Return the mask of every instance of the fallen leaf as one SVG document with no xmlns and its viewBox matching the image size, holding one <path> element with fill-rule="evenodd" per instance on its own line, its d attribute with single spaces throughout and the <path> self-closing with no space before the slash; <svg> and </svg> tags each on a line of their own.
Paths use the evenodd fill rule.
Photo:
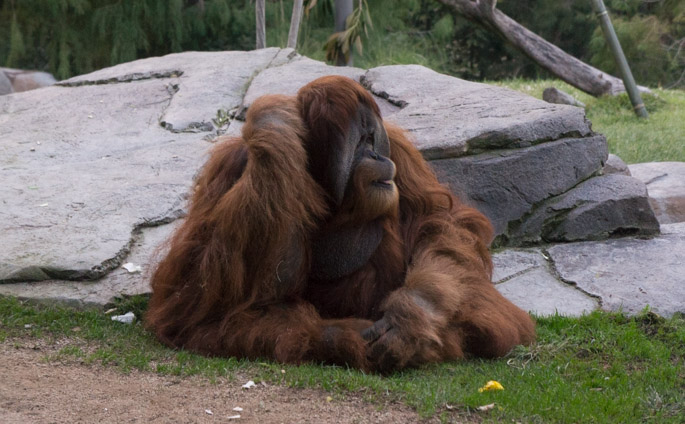
<svg viewBox="0 0 685 424">
<path fill-rule="evenodd" d="M 483 387 L 478 389 L 479 392 L 487 391 L 504 390 L 504 388 L 499 382 L 492 380 L 486 383 Z"/>
<path fill-rule="evenodd" d="M 330 396 L 327 396 L 326 398 L 326 402 L 330 402 L 334 399 Z"/>
<path fill-rule="evenodd" d="M 477 407 L 476 409 L 479 411 L 488 411 L 494 408 L 495 404 L 496 403 L 491 403 L 493 404 L 489 404 Z"/>
</svg>

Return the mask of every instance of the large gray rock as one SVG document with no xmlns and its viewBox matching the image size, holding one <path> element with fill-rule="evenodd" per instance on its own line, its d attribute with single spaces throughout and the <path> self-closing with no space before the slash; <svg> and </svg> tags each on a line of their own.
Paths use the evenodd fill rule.
<svg viewBox="0 0 685 424">
<path fill-rule="evenodd" d="M 0 71 L 0 96 L 3 95 L 12 93 L 14 91 L 13 88 L 12 84 L 10 80 L 4 72 Z"/>
<path fill-rule="evenodd" d="M 437 159 L 430 162 L 440 179 L 448 184 L 454 191 L 464 194 L 468 201 L 488 216 L 493 222 L 496 233 L 506 238 L 509 223 L 519 221 L 533 209 L 535 205 L 547 199 L 564 193 L 601 169 L 607 154 L 606 142 L 603 136 L 594 136 L 587 138 L 569 138 L 525 148 L 502 150 L 464 157 L 447 159 Z"/>
<path fill-rule="evenodd" d="M 136 229 L 174 220 L 180 216 L 194 174 L 201 165 L 208 145 L 190 134 L 173 134 L 160 128 L 159 119 L 172 96 L 163 80 L 148 80 L 133 83 L 75 87 L 53 87 L 0 97 L 0 112 L 3 136 L 0 145 L 0 197 L 2 204 L 0 211 L 0 281 L 21 281 L 53 278 L 68 279 L 97 279 L 116 268 L 127 255 Z"/>
<path fill-rule="evenodd" d="M 10 72 L 10 78 L 13 79 L 13 84 L 14 92 L 21 92 L 54 85 L 57 81 L 52 74 L 46 72 L 34 71 L 22 71 L 12 75 Z"/>
<path fill-rule="evenodd" d="M 506 89 L 458 80 L 418 66 L 379 67 L 369 71 L 352 68 L 336 68 L 299 56 L 290 49 L 271 49 L 248 52 L 183 53 L 131 62 L 61 82 L 58 86 L 0 97 L 0 282 L 1 291 L 29 298 L 59 299 L 77 304 L 104 304 L 117 295 L 147 292 L 146 279 L 122 269 L 122 263 L 139 261 L 145 271 L 153 263 L 148 254 L 171 232 L 170 225 L 183 215 L 186 197 L 211 145 L 205 141 L 220 133 L 239 135 L 241 114 L 257 96 L 268 93 L 294 94 L 300 86 L 324 74 L 343 74 L 363 82 L 377 97 L 383 114 L 411 131 L 421 152 L 431 161 L 441 178 L 492 217 L 503 242 L 514 223 L 522 224 L 540 207 L 564 195 L 573 196 L 574 187 L 601 171 L 607 153 L 604 137 L 593 134 L 580 108 L 552 105 Z M 555 275 L 549 269 L 539 268 L 498 284 L 513 297 L 513 288 L 530 284 L 520 279 Z M 525 298 L 546 296 L 551 291 L 563 293 L 571 287 L 559 282 L 535 288 Z M 603 215 L 594 212 L 591 237 L 608 234 Z M 583 201 L 567 201 L 583 210 Z"/>
<path fill-rule="evenodd" d="M 523 244 L 542 241 L 547 242 L 574 241 L 606 238 L 613 235 L 646 235 L 658 233 L 659 225 L 648 202 L 646 188 L 640 180 L 623 175 L 613 174 L 587 180 L 565 193 L 545 201 L 540 205 L 522 221 L 513 225 L 508 234 L 510 243 Z"/>
<path fill-rule="evenodd" d="M 495 245 L 526 243 L 526 237 L 512 237 L 510 233 L 526 222 L 529 214 L 554 197 L 562 194 L 594 175 L 600 174 L 607 158 L 607 145 L 603 136 L 593 134 L 582 109 L 564 105 L 554 105 L 499 87 L 491 87 L 446 76 L 416 65 L 376 67 L 362 76 L 361 81 L 370 91 L 402 109 L 388 117 L 410 131 L 418 148 L 430 162 L 441 180 L 448 183 L 451 189 L 487 215 L 493 222 L 497 237 Z M 605 237 L 617 229 L 603 225 L 601 220 L 586 235 L 591 238 Z M 642 228 L 641 214 L 628 214 L 620 224 L 632 228 Z M 633 192 L 618 194 L 611 191 L 612 198 L 633 196 Z M 651 228 L 653 217 L 648 217 L 647 228 Z M 539 240 L 539 233 L 533 236 Z"/>
<path fill-rule="evenodd" d="M 243 99 L 243 108 L 239 117 L 243 120 L 247 108 L 251 105 L 254 100 L 263 95 L 270 94 L 281 94 L 294 96 L 301 87 L 322 76 L 333 75 L 344 76 L 359 82 L 362 76 L 367 72 L 363 69 L 343 66 L 331 66 L 305 57 L 294 55 L 289 62 L 279 66 L 273 66 L 259 73 L 254 79 Z M 375 99 L 381 110 L 383 117 L 388 117 L 401 109 L 381 97 L 375 96 Z"/>
<path fill-rule="evenodd" d="M 180 220 L 172 223 L 151 227 L 144 227 L 135 232 L 126 261 L 123 265 L 132 264 L 131 272 L 123 266 L 119 266 L 97 281 L 79 281 L 57 280 L 51 279 L 33 282 L 23 282 L 8 284 L 0 284 L 0 295 L 12 296 L 41 303 L 58 303 L 80 308 L 89 307 L 102 307 L 111 303 L 117 298 L 122 298 L 135 295 L 150 294 L 149 279 L 150 275 L 155 265 L 165 252 L 160 247 L 178 225 Z"/>
<path fill-rule="evenodd" d="M 351 67 L 330 66 L 324 63 L 300 56 L 293 56 L 289 62 L 282 65 L 266 69 L 257 75 L 248 89 L 243 101 L 244 107 L 249 107 L 255 99 L 263 95 L 270 94 L 274 94 L 295 95 L 300 88 L 310 82 L 322 76 L 333 75 L 345 76 L 358 81 L 365 72 L 365 70 L 359 68 Z"/>
<path fill-rule="evenodd" d="M 57 82 L 53 75 L 46 72 L 25 70 L 0 67 L 0 95 L 16 92 L 21 92 L 49 86 Z"/>
<path fill-rule="evenodd" d="M 649 201 L 655 212 L 656 216 L 660 223 L 664 224 L 681 222 L 685 222 L 685 162 L 653 162 L 630 165 L 629 168 L 631 173 L 636 178 L 646 184 L 649 195 Z"/>
<path fill-rule="evenodd" d="M 66 86 L 93 85 L 144 80 L 154 78 L 169 78 L 167 83 L 174 94 L 158 120 L 169 130 L 176 132 L 211 132 L 217 127 L 213 121 L 219 110 L 234 112 L 240 107 L 243 98 L 252 78 L 269 66 L 275 66 L 288 61 L 292 50 L 282 50 L 275 47 L 247 52 L 189 52 L 144 59 L 119 65 L 67 80 L 59 84 Z"/>
<path fill-rule="evenodd" d="M 362 82 L 371 92 L 403 108 L 391 118 L 412 133 L 417 146 L 427 160 L 461 156 L 489 149 L 525 147 L 566 137 L 583 137 L 591 134 L 590 126 L 582 109 L 564 105 L 553 105 L 508 89 L 463 80 L 440 74 L 419 65 L 397 65 L 373 68 L 364 75 Z"/>
<path fill-rule="evenodd" d="M 547 249 L 561 278 L 576 285 L 587 293 L 601 298 L 601 309 L 613 311 L 622 311 L 629 314 L 637 314 L 647 305 L 657 313 L 668 316 L 678 312 L 685 312 L 685 223 L 665 225 L 661 236 L 650 239 L 625 238 L 598 242 L 585 242 L 557 245 Z"/>
<path fill-rule="evenodd" d="M 571 95 L 565 92 L 554 87 L 547 87 L 543 92 L 542 96 L 543 100 L 550 103 L 559 104 L 563 104 L 575 106 L 584 108 L 585 104 L 576 99 Z"/>
</svg>

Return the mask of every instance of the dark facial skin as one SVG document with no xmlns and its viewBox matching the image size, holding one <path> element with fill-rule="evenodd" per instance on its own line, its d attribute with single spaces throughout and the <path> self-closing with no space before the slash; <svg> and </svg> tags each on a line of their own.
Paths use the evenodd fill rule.
<svg viewBox="0 0 685 424">
<path fill-rule="evenodd" d="M 359 191 L 367 189 L 366 185 L 370 184 L 373 188 L 395 190 L 393 180 L 395 173 L 394 163 L 388 158 L 390 153 L 389 140 L 380 119 L 373 114 L 368 108 L 361 108 L 360 113 L 360 119 L 361 125 L 352 125 L 347 138 L 349 146 L 353 146 L 356 140 L 352 166 L 353 178 L 361 178 L 363 181 L 347 181 L 345 194 L 341 202 L 347 198 L 355 195 L 355 190 Z"/>
<path fill-rule="evenodd" d="M 312 170 L 312 174 L 330 196 L 335 209 L 341 206 L 345 197 L 349 197 L 350 181 L 360 163 L 370 158 L 378 162 L 375 166 L 378 170 L 379 178 L 385 177 L 385 180 L 392 180 L 395 171 L 389 173 L 390 163 L 380 164 L 389 161 L 388 157 L 390 152 L 388 137 L 382 124 L 380 117 L 376 116 L 371 109 L 361 105 L 355 118 L 349 125 L 345 134 L 331 134 L 329 139 L 325 141 L 325 145 L 320 144 L 319 140 L 311 145 L 309 150 Z"/>
<path fill-rule="evenodd" d="M 376 116 L 368 107 L 361 106 L 355 120 L 350 124 L 347 134 L 336 137 L 331 143 L 331 157 L 324 181 L 328 183 L 329 187 L 324 186 L 331 197 L 335 210 L 332 221 L 324 226 L 313 242 L 312 275 L 315 279 L 332 280 L 348 275 L 362 267 L 376 250 L 384 235 L 378 219 L 396 207 L 398 193 L 393 179 L 395 175 L 395 165 L 388 157 L 390 153 L 389 141 L 380 117 Z"/>
</svg>

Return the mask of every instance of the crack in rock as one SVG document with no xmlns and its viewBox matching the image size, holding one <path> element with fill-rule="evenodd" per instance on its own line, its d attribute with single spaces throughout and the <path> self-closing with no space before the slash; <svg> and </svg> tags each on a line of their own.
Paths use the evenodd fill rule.
<svg viewBox="0 0 685 424">
<path fill-rule="evenodd" d="M 538 268 L 538 266 L 534 265 L 517 272 L 507 276 L 497 281 L 493 281 L 494 286 L 495 285 L 499 285 L 507 282 L 513 279 L 526 274 Z"/>
<path fill-rule="evenodd" d="M 664 173 L 660 175 L 658 175 L 644 182 L 645 185 L 649 185 L 655 182 L 662 180 L 667 177 L 668 177 L 669 174 L 668 173 Z"/>
<path fill-rule="evenodd" d="M 292 60 L 301 56 L 291 49 L 276 49 L 275 53 L 262 64 L 254 67 L 252 74 L 248 76 L 240 89 L 234 91 L 233 94 L 239 97 L 238 105 L 234 104 L 218 106 L 214 114 L 210 116 L 205 112 L 189 121 L 183 122 L 182 118 L 179 127 L 175 127 L 172 122 L 177 122 L 179 117 L 175 114 L 172 118 L 165 118 L 173 104 L 175 99 L 171 99 L 169 104 L 162 114 L 159 120 L 161 126 L 166 130 L 173 133 L 208 133 L 203 139 L 207 140 L 221 135 L 227 130 L 215 122 L 222 119 L 220 114 L 223 110 L 228 113 L 227 118 L 243 118 L 246 111 L 246 107 L 244 107 L 245 97 L 254 79 L 262 72 L 267 69 L 279 67 L 292 62 Z M 183 85 L 184 92 L 188 98 L 188 86 L 192 86 L 198 89 L 198 76 L 190 72 Z M 191 97 L 197 93 L 190 93 Z M 180 91 L 180 87 L 176 90 Z"/>
<path fill-rule="evenodd" d="M 245 98 L 255 79 L 263 72 L 268 69 L 273 69 L 285 66 L 292 63 L 297 59 L 303 58 L 294 50 L 287 54 L 285 60 L 281 63 L 276 63 L 274 66 L 274 61 L 276 61 L 282 53 L 289 49 L 280 49 L 272 58 L 268 64 L 263 68 L 256 70 L 246 83 L 244 89 L 241 94 L 241 103 L 237 108 L 231 111 L 232 113 L 231 117 L 232 119 L 244 122 L 246 118 L 246 114 L 250 106 L 245 104 Z"/>
<path fill-rule="evenodd" d="M 144 219 L 134 225 L 128 240 L 115 255 L 88 269 L 62 269 L 52 266 L 31 265 L 23 267 L 19 267 L 6 273 L 7 277 L 0 279 L 0 284 L 31 281 L 57 280 L 70 281 L 91 281 L 98 280 L 106 276 L 121 265 L 130 254 L 133 246 L 138 241 L 143 229 L 165 225 L 185 217 L 187 211 L 179 204 L 186 201 L 186 197 L 174 205 L 166 212 L 154 218 Z M 12 267 L 11 263 L 4 266 Z"/>
<path fill-rule="evenodd" d="M 562 277 L 561 273 L 560 273 L 552 256 L 547 248 L 542 248 L 541 253 L 548 265 L 548 269 L 553 276 L 559 281 L 572 287 L 587 296 L 594 299 L 598 301 L 598 307 L 601 309 L 603 305 L 603 300 L 601 296 L 591 293 L 583 289 L 574 281 L 568 280 Z"/>
<path fill-rule="evenodd" d="M 360 78 L 360 84 L 370 92 L 379 97 L 387 101 L 391 104 L 400 108 L 401 109 L 405 108 L 409 103 L 403 100 L 390 97 L 390 94 L 383 90 L 379 91 L 372 88 L 372 84 L 367 77 L 369 70 L 367 70 Z"/>
<path fill-rule="evenodd" d="M 122 83 L 127 83 L 144 80 L 156 79 L 179 78 L 184 72 L 179 69 L 174 69 L 172 70 L 141 72 L 131 73 L 120 76 L 104 79 L 90 80 L 86 80 L 70 82 L 68 80 L 64 82 L 59 82 L 54 85 L 66 87 L 76 87 L 88 85 L 100 85 Z"/>
</svg>

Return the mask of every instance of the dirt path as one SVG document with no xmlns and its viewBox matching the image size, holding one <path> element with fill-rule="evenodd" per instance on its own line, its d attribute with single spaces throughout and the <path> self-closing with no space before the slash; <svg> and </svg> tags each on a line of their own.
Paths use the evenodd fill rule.
<svg viewBox="0 0 685 424">
<path fill-rule="evenodd" d="M 242 389 L 243 380 L 223 381 L 213 384 L 201 378 L 180 378 L 135 371 L 125 375 L 116 370 L 96 365 L 84 365 L 74 362 L 45 362 L 45 355 L 52 353 L 41 347 L 37 349 L 7 340 L 0 346 L 0 423 L 130 423 L 135 422 L 174 423 L 411 423 L 419 421 L 417 413 L 402 404 L 374 405 L 364 401 L 360 396 L 352 394 L 327 401 L 328 393 L 311 389 L 296 389 L 270 385 L 259 385 L 249 390 Z M 233 411 L 236 406 L 244 409 L 239 412 Z M 240 418 L 229 419 L 237 414 Z"/>
</svg>

